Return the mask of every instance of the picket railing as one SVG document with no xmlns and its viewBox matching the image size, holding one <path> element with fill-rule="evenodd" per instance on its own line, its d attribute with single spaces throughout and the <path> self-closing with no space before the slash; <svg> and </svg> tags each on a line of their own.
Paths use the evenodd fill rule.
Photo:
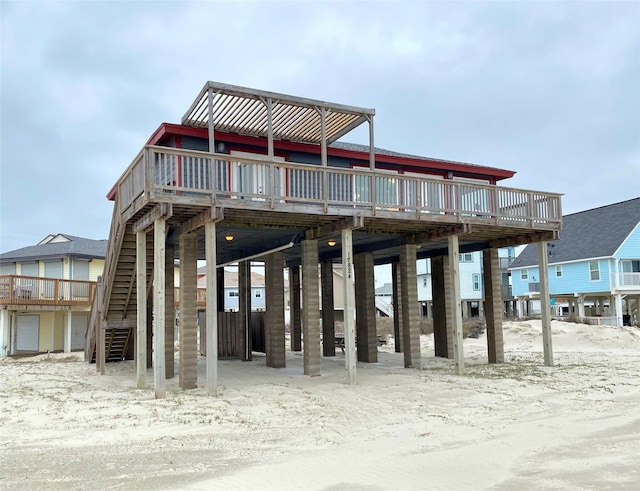
<svg viewBox="0 0 640 491">
<path fill-rule="evenodd" d="M 95 282 L 74 280 L 56 279 L 30 276 L 12 275 L 0 275 L 0 305 L 32 305 L 65 306 L 91 306 L 95 293 Z"/>
<path fill-rule="evenodd" d="M 340 208 L 340 213 L 375 215 L 380 211 L 389 212 L 398 218 L 421 219 L 440 215 L 448 220 L 470 219 L 503 225 L 559 231 L 562 222 L 561 198 L 559 194 L 523 190 L 486 184 L 427 177 L 407 176 L 363 168 L 341 168 L 270 160 L 266 158 L 253 158 L 215 154 L 166 147 L 146 146 L 118 181 L 119 208 L 122 214 L 134 214 L 130 209 L 143 200 L 210 204 L 214 202 L 225 202 L 224 206 L 242 208 L 249 202 L 254 206 L 261 204 L 273 208 L 281 204 L 304 206 L 307 213 L 327 213 Z"/>
</svg>

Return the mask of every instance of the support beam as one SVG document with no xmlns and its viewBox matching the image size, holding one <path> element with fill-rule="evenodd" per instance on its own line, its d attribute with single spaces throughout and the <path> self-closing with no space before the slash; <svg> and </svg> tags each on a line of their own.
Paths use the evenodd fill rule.
<svg viewBox="0 0 640 491">
<path fill-rule="evenodd" d="M 132 227 L 134 233 L 144 232 L 152 226 L 156 220 L 163 217 L 166 219 L 171 217 L 173 212 L 171 204 L 163 203 L 157 203 L 154 207 L 135 222 Z"/>
<path fill-rule="evenodd" d="M 434 241 L 440 239 L 446 238 L 452 235 L 463 235 L 471 233 L 472 229 L 471 225 L 467 224 L 455 224 L 453 225 L 444 225 L 422 232 L 412 235 L 408 241 L 410 243 L 419 244 L 421 243 Z"/>
<path fill-rule="evenodd" d="M 303 339 L 303 355 L 304 375 L 319 376 L 321 372 L 320 322 L 319 309 L 319 292 L 320 288 L 318 276 L 318 240 L 304 240 L 301 245 L 302 249 L 302 317 Z"/>
<path fill-rule="evenodd" d="M 180 275 L 179 303 L 180 307 L 179 326 L 179 384 L 182 389 L 191 389 L 197 387 L 197 363 L 198 359 L 197 322 L 197 236 L 194 232 L 187 234 L 180 234 L 179 241 Z"/>
<path fill-rule="evenodd" d="M 72 314 L 71 310 L 66 310 L 64 317 L 64 330 L 63 334 L 64 338 L 63 343 L 63 349 L 65 353 L 71 353 L 71 343 L 72 321 Z"/>
<path fill-rule="evenodd" d="M 441 255 L 430 259 L 431 263 L 432 279 L 432 293 L 434 336 L 434 356 L 453 359 L 454 355 L 453 350 L 453 336 L 450 305 L 451 303 L 448 293 L 451 287 L 449 267 L 449 256 Z"/>
<path fill-rule="evenodd" d="M 455 367 L 456 374 L 460 375 L 464 374 L 463 328 L 462 323 L 460 287 L 459 268 L 459 244 L 458 237 L 454 235 L 448 238 L 448 246 L 449 268 L 451 283 L 451 287 L 448 295 L 451 299 L 451 315 L 452 319 L 453 343 Z"/>
<path fill-rule="evenodd" d="M 182 223 L 180 230 L 183 234 L 195 232 L 209 222 L 213 222 L 216 223 L 224 219 L 224 212 L 223 208 L 217 206 L 213 206 L 192 218 Z"/>
<path fill-rule="evenodd" d="M 407 244 L 400 249 L 400 262 L 402 301 L 403 350 L 404 356 L 404 364 L 406 368 L 414 368 L 421 367 L 420 332 L 418 308 L 419 308 L 418 300 L 416 279 L 417 275 L 416 266 L 416 244 Z"/>
<path fill-rule="evenodd" d="M 357 216 L 346 217 L 318 227 L 311 229 L 305 231 L 305 239 L 309 240 L 320 239 L 335 234 L 344 230 L 361 228 L 364 224 L 364 218 L 360 215 L 355 215 Z"/>
<path fill-rule="evenodd" d="M 301 291 L 300 268 L 298 265 L 289 267 L 290 277 L 290 297 L 291 331 L 291 350 L 297 352 L 302 351 L 302 328 L 301 305 Z"/>
<path fill-rule="evenodd" d="M 153 283 L 154 299 L 153 338 L 154 374 L 154 386 L 156 399 L 166 397 L 166 385 L 165 378 L 166 374 L 165 361 L 165 324 L 166 306 L 165 277 L 166 273 L 165 269 L 166 249 L 166 220 L 162 217 L 155 220 L 154 227 L 154 279 Z"/>
<path fill-rule="evenodd" d="M 544 360 L 545 366 L 554 366 L 553 357 L 551 323 L 549 291 L 548 274 L 548 254 L 546 241 L 542 241 L 538 243 L 538 248 L 540 291 L 541 317 L 542 325 Z"/>
<path fill-rule="evenodd" d="M 324 260 L 321 264 L 321 284 L 322 306 L 322 330 L 323 356 L 335 356 L 335 328 L 333 274 L 333 263 Z"/>
<path fill-rule="evenodd" d="M 136 306 L 137 310 L 136 321 L 136 385 L 139 389 L 147 386 L 146 378 L 147 362 L 147 235 L 145 231 L 136 232 Z"/>
<path fill-rule="evenodd" d="M 207 394 L 217 396 L 218 386 L 218 319 L 217 296 L 216 253 L 217 249 L 216 240 L 216 225 L 214 221 L 209 221 L 205 223 L 205 246 L 206 268 L 206 375 Z"/>
<path fill-rule="evenodd" d="M 487 330 L 487 337 L 488 359 L 489 363 L 504 363 L 504 349 L 502 323 L 502 318 L 503 304 L 501 294 L 501 274 L 499 264 L 498 249 L 485 249 L 482 254 L 484 275 L 485 309 L 485 315 Z"/>
<path fill-rule="evenodd" d="M 614 294 L 615 308 L 615 313 L 617 321 L 617 326 L 623 326 L 623 298 L 622 294 Z M 627 311 L 630 315 L 629 300 L 627 300 Z"/>
<path fill-rule="evenodd" d="M 175 303 L 174 298 L 175 294 L 174 269 L 174 246 L 166 243 L 165 248 L 165 373 L 167 379 L 172 379 L 175 375 L 175 330 L 176 326 L 175 319 Z"/>
<path fill-rule="evenodd" d="M 355 255 L 355 268 L 356 282 L 355 286 L 356 302 L 356 327 L 357 359 L 362 362 L 375 363 L 378 361 L 377 354 L 376 316 L 375 297 L 374 264 L 373 255 L 369 252 Z"/>
<path fill-rule="evenodd" d="M 0 312 L 0 358 L 8 356 L 10 349 L 10 317 L 9 310 L 3 308 Z"/>
<path fill-rule="evenodd" d="M 402 305 L 401 298 L 402 300 L 401 283 L 401 272 L 399 262 L 392 262 L 392 294 L 394 334 L 394 347 L 396 353 L 401 353 L 403 346 L 402 335 L 403 331 L 402 322 Z"/>
<path fill-rule="evenodd" d="M 284 309 L 284 261 L 282 252 L 274 252 L 265 257 L 266 287 L 266 306 L 265 329 L 266 365 L 272 368 L 284 368 L 286 365 L 285 342 Z"/>
<path fill-rule="evenodd" d="M 495 248 L 497 249 L 505 247 L 529 244 L 544 241 L 558 240 L 559 236 L 559 231 L 555 230 L 553 231 L 543 231 L 523 234 L 515 237 L 491 240 L 488 244 L 489 248 Z"/>
<path fill-rule="evenodd" d="M 342 253 L 343 275 L 343 297 L 344 319 L 345 358 L 346 380 L 347 384 L 352 385 L 356 384 L 356 361 L 355 338 L 355 274 L 353 262 L 352 231 L 349 229 L 342 231 Z"/>
<path fill-rule="evenodd" d="M 239 313 L 240 319 L 238 337 L 238 350 L 239 358 L 243 361 L 252 361 L 252 342 L 251 319 L 252 311 L 251 290 L 251 265 L 250 261 L 240 261 L 238 265 L 239 304 Z"/>
</svg>

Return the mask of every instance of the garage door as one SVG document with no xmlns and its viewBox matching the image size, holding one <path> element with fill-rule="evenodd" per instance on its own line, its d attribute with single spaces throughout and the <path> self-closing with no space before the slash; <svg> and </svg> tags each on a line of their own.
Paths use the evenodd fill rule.
<svg viewBox="0 0 640 491">
<path fill-rule="evenodd" d="M 85 334 L 88 322 L 88 314 L 72 314 L 71 325 L 71 350 L 84 350 L 85 344 Z"/>
<path fill-rule="evenodd" d="M 33 315 L 18 315 L 17 318 L 16 347 L 16 351 L 39 351 L 39 316 Z"/>
</svg>

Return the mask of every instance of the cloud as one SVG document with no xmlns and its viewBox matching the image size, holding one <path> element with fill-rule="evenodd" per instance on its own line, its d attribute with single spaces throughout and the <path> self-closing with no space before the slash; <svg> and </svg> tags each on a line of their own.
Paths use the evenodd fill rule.
<svg viewBox="0 0 640 491">
<path fill-rule="evenodd" d="M 112 206 L 103 196 L 162 121 L 178 122 L 207 79 L 376 109 L 376 145 L 394 150 L 515 170 L 517 176 L 504 185 L 564 193 L 564 211 L 576 211 L 638 196 L 640 166 L 640 3 L 626 2 L 2 2 L 1 31 L 0 250 L 6 251 L 34 243 L 49 233 L 62 232 L 102 239 L 108 234 Z M 347 136 L 347 141 L 367 141 L 365 128 Z"/>
</svg>

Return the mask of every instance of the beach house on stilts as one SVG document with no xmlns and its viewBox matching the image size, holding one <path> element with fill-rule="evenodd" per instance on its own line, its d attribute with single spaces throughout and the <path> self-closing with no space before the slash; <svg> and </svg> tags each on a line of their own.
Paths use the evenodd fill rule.
<svg viewBox="0 0 640 491">
<path fill-rule="evenodd" d="M 218 391 L 217 360 L 224 347 L 224 355 L 250 361 L 252 354 L 250 260 L 265 262 L 264 348 L 267 367 L 285 367 L 284 271 L 287 267 L 292 320 L 291 349 L 303 351 L 304 373 L 311 376 L 321 375 L 321 357 L 334 355 L 332 263 L 343 264 L 345 366 L 347 383 L 355 382 L 357 362 L 377 362 L 374 265 L 392 264 L 395 314 L 400 321 L 400 339 L 406 367 L 421 367 L 416 259 L 431 258 L 434 294 L 435 355 L 455 358 L 457 374 L 464 372 L 458 268 L 460 253 L 482 251 L 489 362 L 503 360 L 501 282 L 497 248 L 535 242 L 546 255 L 546 241 L 557 239 L 562 223 L 561 198 L 559 194 L 508 188 L 497 184 L 515 173 L 485 166 L 420 157 L 379 149 L 374 146 L 374 110 L 208 81 L 178 124 L 162 123 L 109 192 L 114 208 L 104 275 L 99 283 L 86 350 L 87 360 L 96 359 L 101 370 L 110 355 L 110 342 L 127 333 L 134 344 L 138 386 L 144 386 L 152 350 L 156 397 L 164 397 L 166 377 L 174 377 L 174 304 L 180 304 L 178 381 L 183 388 L 196 387 L 199 350 L 197 331 L 197 260 L 206 260 L 206 330 L 199 340 L 206 345 L 206 388 L 211 395 Z M 222 312 L 223 266 L 238 262 L 239 312 Z M 338 141 L 362 124 L 368 125 L 369 145 L 355 145 Z M 174 299 L 173 260 L 179 260 L 180 286 Z M 552 364 L 550 338 L 545 340 L 545 361 Z"/>
</svg>

